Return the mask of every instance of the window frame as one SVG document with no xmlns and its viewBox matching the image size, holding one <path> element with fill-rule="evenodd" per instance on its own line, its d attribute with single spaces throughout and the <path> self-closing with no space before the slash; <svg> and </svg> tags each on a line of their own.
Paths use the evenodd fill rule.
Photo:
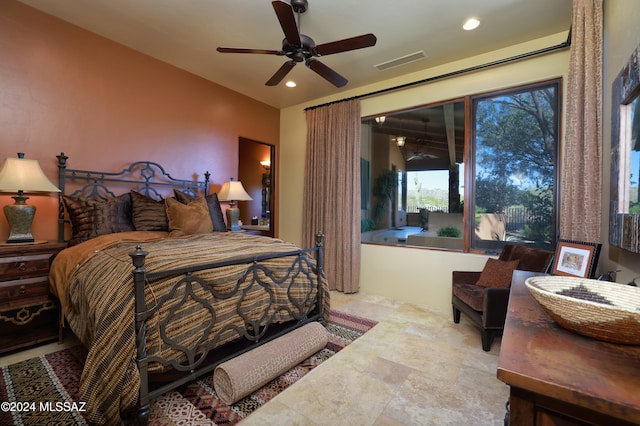
<svg viewBox="0 0 640 426">
<path fill-rule="evenodd" d="M 474 247 L 474 235 L 472 231 L 475 227 L 476 186 L 475 182 L 476 164 L 476 107 L 479 101 L 530 91 L 547 87 L 554 87 L 556 91 L 555 105 L 554 124 L 556 138 L 553 156 L 554 167 L 553 174 L 553 198 L 551 236 L 552 245 L 557 240 L 559 233 L 558 224 L 559 220 L 558 213 L 560 181 L 561 157 L 560 158 L 562 139 L 561 126 L 562 104 L 562 77 L 534 82 L 466 96 L 465 101 L 465 120 L 469 122 L 465 123 L 465 133 L 469 136 L 464 138 L 467 145 L 465 163 L 465 200 L 470 201 L 465 203 L 464 210 L 465 227 L 464 242 L 465 252 L 476 253 L 498 253 L 505 244 L 497 244 L 495 249 L 487 249 Z"/>
<path fill-rule="evenodd" d="M 562 129 L 563 77 L 558 77 L 549 79 L 466 95 L 455 99 L 464 100 L 464 153 L 463 157 L 464 169 L 464 191 L 462 195 L 464 199 L 463 218 L 463 253 L 484 253 L 493 254 L 498 253 L 506 242 L 494 248 L 475 248 L 473 243 L 475 233 L 471 231 L 475 229 L 475 206 L 476 188 L 475 181 L 476 163 L 475 159 L 476 149 L 475 143 L 476 137 L 476 106 L 478 101 L 491 98 L 529 91 L 550 86 L 554 87 L 556 92 L 554 125 L 555 131 L 555 143 L 553 155 L 554 166 L 553 175 L 553 205 L 552 210 L 551 243 L 556 242 L 559 234 L 559 226 L 558 209 L 560 197 L 561 156 L 562 140 Z M 427 105 L 408 107 L 401 111 L 411 111 L 420 108 L 438 105 L 452 101 L 433 102 Z M 406 247 L 425 249 L 450 250 L 443 247 L 435 247 L 407 245 Z M 399 244 L 360 241 L 364 244 L 374 244 L 404 246 Z M 402 197 L 406 197 L 406 171 L 404 178 L 405 187 Z M 363 117 L 362 120 L 373 119 L 373 117 Z M 387 114 L 400 112 L 396 110 Z M 386 113 L 380 113 L 375 116 L 384 115 Z"/>
</svg>

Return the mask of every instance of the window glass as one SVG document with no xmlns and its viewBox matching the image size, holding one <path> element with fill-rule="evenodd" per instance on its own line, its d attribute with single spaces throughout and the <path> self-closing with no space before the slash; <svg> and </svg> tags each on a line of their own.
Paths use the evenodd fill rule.
<svg viewBox="0 0 640 426">
<path fill-rule="evenodd" d="M 556 188 L 560 93 L 560 79 L 486 94 L 363 119 L 361 162 L 362 192 L 362 242 L 429 247 L 444 249 L 499 252 L 507 242 L 550 249 L 556 238 Z M 465 117 L 465 111 L 470 111 L 470 117 Z M 637 182 L 635 200 L 637 205 Z"/>
<path fill-rule="evenodd" d="M 639 97 L 635 98 L 631 104 L 631 131 L 630 148 L 630 166 L 629 175 L 630 179 L 629 184 L 629 207 L 627 213 L 634 214 L 640 214 L 639 190 L 640 164 L 640 116 Z"/>
<path fill-rule="evenodd" d="M 546 248 L 551 248 L 555 239 L 555 189 L 557 137 L 557 83 L 552 83 L 513 91 L 473 100 L 474 125 L 473 152 L 474 183 L 472 248 L 500 250 L 506 241 Z"/>
<path fill-rule="evenodd" d="M 423 171 L 413 171 L 407 173 L 407 212 L 412 213 L 417 213 L 422 209 L 426 209 L 431 212 L 449 212 L 449 170 L 425 170 Z M 463 187 L 464 165 L 458 163 L 459 183 L 458 193 L 463 195 Z"/>
<path fill-rule="evenodd" d="M 361 168 L 363 182 L 369 180 L 371 184 L 368 191 L 363 190 L 362 196 L 371 200 L 371 207 L 366 209 L 363 203 L 361 226 L 363 242 L 445 248 L 456 250 L 463 250 L 462 184 L 464 175 L 463 157 L 464 153 L 464 99 L 453 102 L 428 106 L 386 115 L 384 120 L 374 117 L 363 120 L 361 163 L 369 165 L 368 171 Z"/>
</svg>

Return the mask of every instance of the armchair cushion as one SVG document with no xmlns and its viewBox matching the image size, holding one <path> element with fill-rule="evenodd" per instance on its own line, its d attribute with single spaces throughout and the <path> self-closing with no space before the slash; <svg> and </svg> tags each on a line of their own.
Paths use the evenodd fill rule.
<svg viewBox="0 0 640 426">
<path fill-rule="evenodd" d="M 517 259 L 508 261 L 489 258 L 482 271 L 480 277 L 476 283 L 477 286 L 485 288 L 506 288 L 510 287 L 513 271 L 517 268 L 520 261 Z"/>
<path fill-rule="evenodd" d="M 483 311 L 484 305 L 485 288 L 478 286 L 474 284 L 458 284 L 453 286 L 453 295 L 459 299 L 474 310 L 481 312 Z"/>
</svg>

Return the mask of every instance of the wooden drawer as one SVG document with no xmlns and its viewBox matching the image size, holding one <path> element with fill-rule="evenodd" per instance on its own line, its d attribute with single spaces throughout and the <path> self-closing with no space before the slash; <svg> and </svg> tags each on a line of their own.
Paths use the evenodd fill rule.
<svg viewBox="0 0 640 426">
<path fill-rule="evenodd" d="M 8 309 L 14 307 L 19 306 L 37 301 L 43 301 L 48 299 L 49 295 L 49 282 L 47 276 L 38 277 L 0 282 L 0 310 Z"/>
<path fill-rule="evenodd" d="M 66 247 L 65 243 L 48 242 L 40 244 L 10 244 L 0 245 L 0 352 L 5 352 L 56 339 L 58 335 L 58 307 L 57 302 L 50 292 L 48 276 L 51 262 L 56 254 Z"/>
<path fill-rule="evenodd" d="M 43 276 L 47 276 L 49 272 L 49 268 L 52 257 L 52 253 L 39 253 L 37 254 L 19 255 L 0 258 L 0 281 L 8 281 L 20 278 L 25 278 Z"/>
<path fill-rule="evenodd" d="M 26 347 L 36 344 L 58 339 L 58 306 L 54 299 L 49 299 L 42 302 L 32 303 L 11 309 L 5 310 L 0 310 L 0 353 L 2 353 Z"/>
</svg>

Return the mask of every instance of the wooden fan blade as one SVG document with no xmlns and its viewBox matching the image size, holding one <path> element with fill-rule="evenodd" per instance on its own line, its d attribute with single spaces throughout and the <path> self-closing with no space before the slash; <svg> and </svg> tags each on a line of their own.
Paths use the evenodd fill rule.
<svg viewBox="0 0 640 426">
<path fill-rule="evenodd" d="M 265 84 L 268 86 L 274 86 L 278 85 L 281 81 L 291 70 L 296 65 L 296 61 L 288 61 L 283 64 L 278 70 Z"/>
<path fill-rule="evenodd" d="M 339 74 L 324 64 L 317 60 L 313 59 L 306 60 L 306 65 L 315 72 L 324 78 L 337 87 L 342 87 L 348 83 L 348 80 L 343 77 Z"/>
<path fill-rule="evenodd" d="M 218 47 L 216 50 L 221 53 L 240 53 L 261 54 L 284 55 L 284 52 L 275 50 L 258 49 L 240 48 L 234 48 Z"/>
<path fill-rule="evenodd" d="M 372 33 L 367 34 L 345 39 L 318 45 L 314 48 L 316 53 L 321 56 L 332 54 L 374 46 L 378 40 Z"/>
<path fill-rule="evenodd" d="M 293 9 L 289 3 L 280 0 L 272 1 L 272 5 L 278 18 L 286 39 L 291 46 L 300 46 L 301 44 L 300 36 L 295 17 Z"/>
</svg>

